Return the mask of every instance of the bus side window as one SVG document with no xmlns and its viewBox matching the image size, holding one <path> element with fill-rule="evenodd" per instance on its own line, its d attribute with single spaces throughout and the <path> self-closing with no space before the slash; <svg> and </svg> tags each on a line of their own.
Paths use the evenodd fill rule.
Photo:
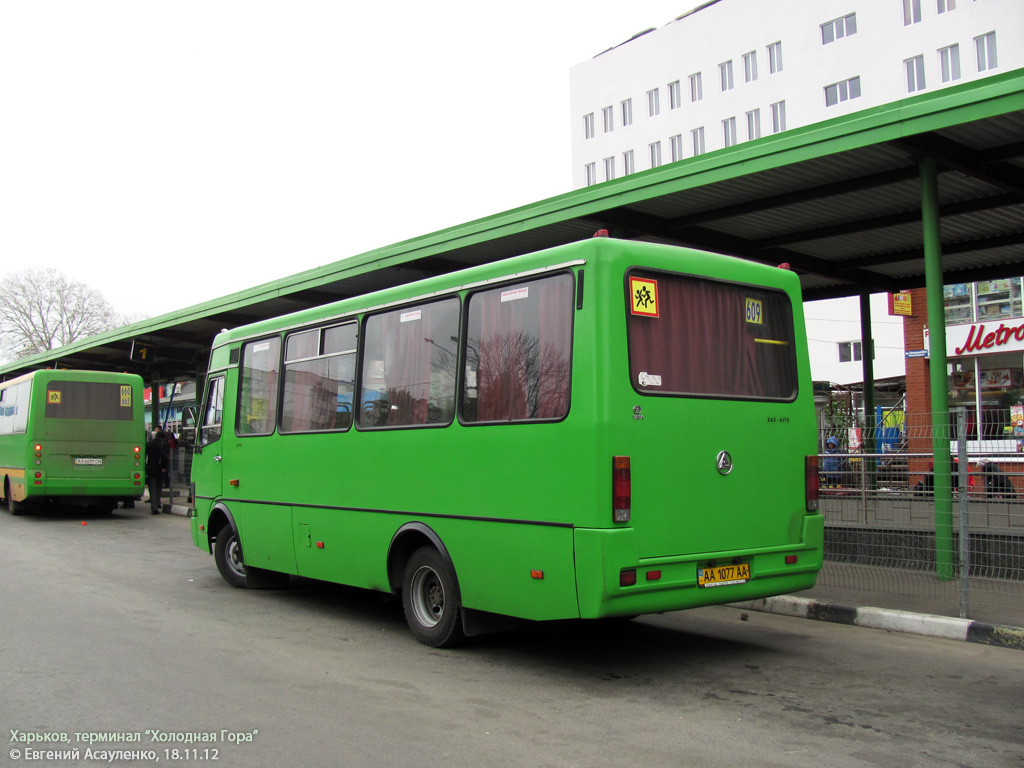
<svg viewBox="0 0 1024 768">
<path fill-rule="evenodd" d="M 202 423 L 196 444 L 199 447 L 220 440 L 222 429 L 223 399 L 224 389 L 224 377 L 220 376 L 210 380 L 207 391 L 207 396 L 204 407 Z"/>
</svg>

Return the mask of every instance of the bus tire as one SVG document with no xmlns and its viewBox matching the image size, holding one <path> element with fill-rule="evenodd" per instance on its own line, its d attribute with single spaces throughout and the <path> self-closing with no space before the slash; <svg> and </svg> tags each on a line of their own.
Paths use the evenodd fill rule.
<svg viewBox="0 0 1024 768">
<path fill-rule="evenodd" d="M 403 608 L 409 628 L 420 642 L 431 647 L 450 647 L 463 641 L 465 637 L 463 629 L 457 582 L 453 567 L 433 546 L 423 546 L 413 552 L 404 568 L 402 596 Z"/>
<path fill-rule="evenodd" d="M 231 526 L 225 525 L 217 535 L 214 551 L 215 560 L 222 577 L 235 588 L 244 588 L 246 584 L 246 572 L 241 545 L 237 534 Z"/>
<path fill-rule="evenodd" d="M 24 510 L 24 505 L 13 498 L 13 494 L 9 483 L 5 483 L 4 491 L 7 509 L 11 515 L 16 516 L 21 514 Z"/>
</svg>

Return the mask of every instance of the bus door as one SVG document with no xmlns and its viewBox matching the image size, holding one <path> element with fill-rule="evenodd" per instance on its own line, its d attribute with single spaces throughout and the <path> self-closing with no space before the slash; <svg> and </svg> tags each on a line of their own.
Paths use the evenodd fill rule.
<svg viewBox="0 0 1024 768">
<path fill-rule="evenodd" d="M 211 377 L 208 381 L 200 423 L 196 433 L 191 473 L 192 492 L 194 508 L 205 520 L 213 501 L 222 496 L 222 479 L 223 407 L 225 379 L 223 374 Z"/>
</svg>

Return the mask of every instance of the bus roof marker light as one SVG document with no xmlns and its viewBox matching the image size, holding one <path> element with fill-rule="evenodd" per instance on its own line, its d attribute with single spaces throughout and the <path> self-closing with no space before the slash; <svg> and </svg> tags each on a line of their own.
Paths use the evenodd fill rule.
<svg viewBox="0 0 1024 768">
<path fill-rule="evenodd" d="M 613 522 L 629 522 L 631 518 L 631 493 L 630 456 L 614 456 L 613 461 Z"/>
<path fill-rule="evenodd" d="M 601 237 L 607 238 L 610 236 L 608 229 L 598 229 L 592 237 L 596 238 Z"/>
<path fill-rule="evenodd" d="M 541 580 L 544 578 L 544 574 L 543 570 L 532 569 L 530 573 L 532 579 Z"/>
</svg>

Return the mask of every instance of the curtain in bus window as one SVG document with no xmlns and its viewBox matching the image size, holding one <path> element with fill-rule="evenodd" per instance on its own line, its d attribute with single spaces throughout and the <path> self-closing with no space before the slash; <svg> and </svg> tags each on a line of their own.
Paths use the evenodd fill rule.
<svg viewBox="0 0 1024 768">
<path fill-rule="evenodd" d="M 761 288 L 673 275 L 632 273 L 657 290 L 657 316 L 635 313 L 627 303 L 627 322 L 632 382 L 638 390 L 650 393 L 761 399 L 791 400 L 796 394 L 795 356 L 791 306 L 786 294 Z"/>
<path fill-rule="evenodd" d="M 44 417 L 48 419 L 60 419 L 130 421 L 133 417 L 132 399 L 130 395 L 126 402 L 122 400 L 122 388 L 129 385 L 107 382 L 87 382 L 52 380 L 46 384 Z"/>
<path fill-rule="evenodd" d="M 281 341 L 278 337 L 247 343 L 243 349 L 241 369 L 240 373 L 242 382 L 238 408 L 237 434 L 245 435 L 270 434 L 275 430 Z"/>
<path fill-rule="evenodd" d="M 346 429 L 351 423 L 351 402 L 354 354 L 349 354 L 286 364 L 285 379 L 285 389 L 281 417 L 281 431 L 286 432 Z"/>
<path fill-rule="evenodd" d="M 455 371 L 455 352 L 453 338 L 458 334 L 458 300 L 451 299 L 429 304 L 410 307 L 371 317 L 367 322 L 360 410 L 360 426 L 403 426 L 445 423 L 451 420 L 454 409 Z"/>
<path fill-rule="evenodd" d="M 542 280 L 494 289 L 473 295 L 470 300 L 467 348 L 467 372 L 463 403 L 464 418 L 469 421 L 512 421 L 559 418 L 567 414 L 569 397 L 572 311 L 572 276 L 564 274 Z"/>
</svg>

